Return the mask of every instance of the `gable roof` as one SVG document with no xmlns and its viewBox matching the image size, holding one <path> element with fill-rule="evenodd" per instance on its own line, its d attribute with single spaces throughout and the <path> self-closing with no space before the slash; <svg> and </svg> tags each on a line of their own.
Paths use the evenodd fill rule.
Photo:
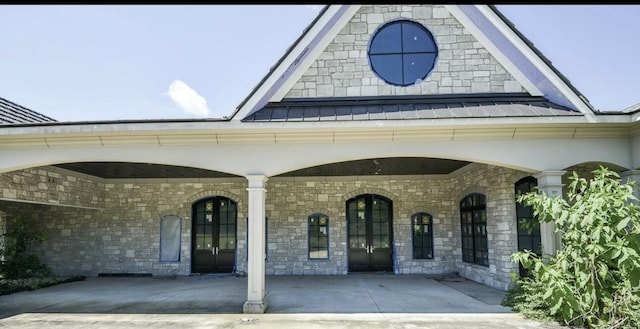
<svg viewBox="0 0 640 329">
<path fill-rule="evenodd" d="M 29 123 L 39 123 L 56 122 L 56 120 L 54 119 L 39 113 L 0 97 L 0 125 L 22 124 Z"/>
<path fill-rule="evenodd" d="M 580 112 L 590 121 L 594 120 L 594 109 L 569 81 L 519 32 L 494 6 L 480 5 L 445 5 L 446 9 L 504 66 L 507 71 L 515 77 L 532 96 L 543 96 L 549 101 L 566 108 Z M 242 102 L 231 116 L 231 120 L 242 121 L 249 118 L 268 104 L 282 101 L 288 91 L 343 28 L 361 7 L 361 5 L 327 5 L 277 63 Z"/>
</svg>

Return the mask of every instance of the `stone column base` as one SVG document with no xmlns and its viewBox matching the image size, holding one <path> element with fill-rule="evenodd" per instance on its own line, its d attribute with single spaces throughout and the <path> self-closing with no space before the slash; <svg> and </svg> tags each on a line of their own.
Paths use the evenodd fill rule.
<svg viewBox="0 0 640 329">
<path fill-rule="evenodd" d="M 260 314 L 265 312 L 267 308 L 267 303 L 264 299 L 263 301 L 248 301 L 244 303 L 243 308 L 243 313 Z"/>
</svg>

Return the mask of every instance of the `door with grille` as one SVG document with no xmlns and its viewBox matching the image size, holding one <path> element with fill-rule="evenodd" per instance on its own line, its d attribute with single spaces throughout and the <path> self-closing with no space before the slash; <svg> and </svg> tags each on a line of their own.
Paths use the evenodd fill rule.
<svg viewBox="0 0 640 329">
<path fill-rule="evenodd" d="M 348 240 L 349 250 L 349 271 L 354 272 L 389 271 L 393 271 L 392 250 L 392 201 L 378 195 L 370 194 L 357 196 L 347 201 Z"/>
<path fill-rule="evenodd" d="M 237 206 L 235 202 L 230 199 L 223 197 L 211 197 L 199 201 L 193 205 L 192 212 L 192 273 L 228 273 L 233 271 L 235 263 L 236 239 L 237 217 Z"/>
</svg>

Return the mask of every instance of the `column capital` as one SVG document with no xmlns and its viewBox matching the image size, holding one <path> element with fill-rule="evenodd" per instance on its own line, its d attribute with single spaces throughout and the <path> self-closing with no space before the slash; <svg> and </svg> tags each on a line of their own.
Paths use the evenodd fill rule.
<svg viewBox="0 0 640 329">
<path fill-rule="evenodd" d="M 538 181 L 538 185 L 541 186 L 552 185 L 556 185 L 561 184 L 562 177 L 567 171 L 561 170 L 550 170 L 546 171 L 543 171 L 533 175 Z"/>
<path fill-rule="evenodd" d="M 249 175 L 245 175 L 245 176 L 248 181 L 248 187 L 249 189 L 254 188 L 265 188 L 266 183 L 268 179 L 269 178 L 265 175 L 257 174 L 253 174 Z"/>
</svg>

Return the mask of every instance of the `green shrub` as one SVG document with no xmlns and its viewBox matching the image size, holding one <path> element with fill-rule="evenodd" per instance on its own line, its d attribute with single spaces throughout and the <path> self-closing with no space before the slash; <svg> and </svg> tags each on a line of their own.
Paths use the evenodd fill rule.
<svg viewBox="0 0 640 329">
<path fill-rule="evenodd" d="M 36 255 L 30 252 L 32 247 L 44 241 L 44 236 L 33 232 L 29 230 L 26 220 L 22 217 L 17 217 L 11 226 L 11 230 L 4 235 L 3 244 L 0 248 L 0 253 L 3 257 L 4 261 L 0 263 L 0 278 L 7 280 L 11 280 L 26 283 L 27 279 L 34 278 L 40 278 L 52 275 L 49 267 L 42 263 Z"/>
<path fill-rule="evenodd" d="M 540 222 L 554 222 L 556 230 L 562 232 L 563 248 L 553 257 L 543 259 L 528 250 L 512 254 L 512 260 L 520 263 L 530 271 L 530 276 L 517 281 L 517 288 L 512 291 L 508 301 L 514 309 L 528 316 L 540 318 L 550 317 L 566 324 L 598 328 L 640 328 L 640 207 L 636 204 L 638 200 L 632 192 L 639 187 L 634 183 L 621 183 L 618 174 L 601 167 L 594 171 L 594 178 L 589 181 L 573 173 L 565 200 L 559 197 L 548 198 L 544 193 L 528 193 L 518 197 L 518 201 L 532 207 Z"/>
</svg>

